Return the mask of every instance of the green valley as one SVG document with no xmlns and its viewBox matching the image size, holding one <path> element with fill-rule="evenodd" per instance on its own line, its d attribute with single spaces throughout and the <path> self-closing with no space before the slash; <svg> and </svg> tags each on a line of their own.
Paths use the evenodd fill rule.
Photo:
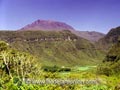
<svg viewBox="0 0 120 90">
<path fill-rule="evenodd" d="M 120 43 L 119 39 L 115 40 L 117 42 L 112 42 L 104 44 L 104 42 L 109 42 L 109 38 L 108 41 L 104 41 L 107 39 L 103 39 L 109 36 L 110 31 L 104 38 L 100 39 L 98 43 L 92 43 L 89 41 L 78 36 L 77 36 L 70 31 L 69 30 L 57 31 L 40 31 L 36 30 L 38 31 L 0 31 L 0 79 L 0 90 L 119 90 L 120 73 L 119 72 L 120 68 L 119 65 L 120 53 L 119 51 Z M 109 45 L 112 48 L 107 49 Z M 119 34 L 117 34 L 117 37 L 119 37 Z M 115 38 L 112 35 L 111 38 Z"/>
</svg>

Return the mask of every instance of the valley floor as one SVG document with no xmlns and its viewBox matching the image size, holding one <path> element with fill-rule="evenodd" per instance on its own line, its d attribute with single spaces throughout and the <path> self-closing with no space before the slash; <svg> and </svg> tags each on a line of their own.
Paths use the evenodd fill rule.
<svg viewBox="0 0 120 90">
<path fill-rule="evenodd" d="M 39 88 L 38 90 L 120 90 L 119 88 L 119 84 L 117 83 L 120 83 L 120 76 L 110 76 L 100 75 L 96 73 L 97 67 L 98 66 L 84 66 L 80 67 L 74 67 L 73 66 L 72 71 L 68 72 L 53 72 L 55 73 L 50 72 L 46 72 L 42 73 L 42 78 L 41 76 L 38 80 L 37 78 L 37 82 L 36 84 L 32 82 L 34 81 L 34 80 L 29 83 L 29 85 L 33 85 L 34 86 L 33 84 L 34 84 L 40 87 Z M 47 83 L 42 85 L 39 83 L 38 82 L 41 80 L 46 80 L 46 78 L 49 82 L 49 84 Z M 58 81 L 56 84 L 55 80 L 59 80 Z M 54 80 L 52 81 L 50 83 L 50 80 Z M 74 80 L 74 85 L 73 83 Z M 31 82 L 32 84 L 30 84 Z M 51 83 L 53 84 L 50 84 Z"/>
</svg>

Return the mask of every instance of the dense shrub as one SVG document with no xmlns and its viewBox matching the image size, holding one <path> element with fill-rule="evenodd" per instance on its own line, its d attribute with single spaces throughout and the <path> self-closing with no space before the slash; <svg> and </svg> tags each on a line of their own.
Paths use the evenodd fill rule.
<svg viewBox="0 0 120 90">
<path fill-rule="evenodd" d="M 67 67 L 61 68 L 63 67 L 53 66 L 43 66 L 42 69 L 47 72 L 66 72 L 71 71 L 71 69 Z"/>
</svg>

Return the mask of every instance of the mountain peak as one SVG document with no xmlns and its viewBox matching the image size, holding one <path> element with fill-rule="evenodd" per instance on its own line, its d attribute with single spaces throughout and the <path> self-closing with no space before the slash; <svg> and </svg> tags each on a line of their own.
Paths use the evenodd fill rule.
<svg viewBox="0 0 120 90">
<path fill-rule="evenodd" d="M 33 22 L 34 23 L 29 24 L 19 30 L 40 30 L 53 31 L 67 30 L 73 30 L 71 31 L 75 30 L 73 27 L 63 22 L 61 22 L 50 20 L 43 20 L 39 19 Z"/>
</svg>

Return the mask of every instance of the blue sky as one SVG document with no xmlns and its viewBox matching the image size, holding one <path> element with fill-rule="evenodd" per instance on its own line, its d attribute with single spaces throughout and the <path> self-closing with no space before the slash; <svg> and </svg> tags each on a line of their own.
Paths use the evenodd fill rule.
<svg viewBox="0 0 120 90">
<path fill-rule="evenodd" d="M 28 24 L 38 19 L 49 20 L 61 21 L 66 23 L 70 25 L 76 29 L 76 30 L 85 31 L 96 31 L 106 33 L 112 28 L 119 26 L 120 26 L 120 0 L 0 0 L 0 30 L 15 30 L 19 29 Z"/>
</svg>

